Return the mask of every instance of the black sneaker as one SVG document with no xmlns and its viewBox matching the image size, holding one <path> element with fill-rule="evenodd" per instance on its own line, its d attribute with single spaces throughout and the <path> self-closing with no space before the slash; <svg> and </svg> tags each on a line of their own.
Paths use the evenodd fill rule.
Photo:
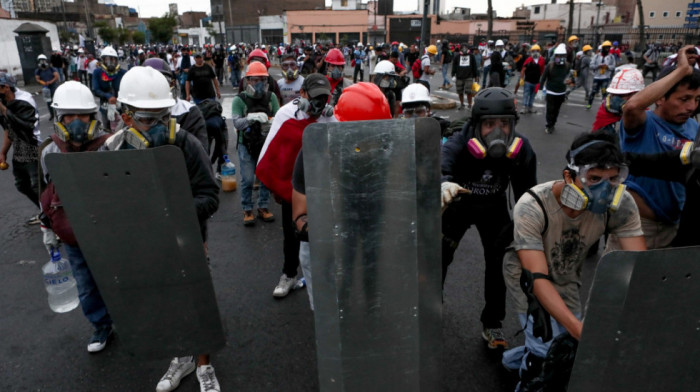
<svg viewBox="0 0 700 392">
<path fill-rule="evenodd" d="M 41 222 L 41 220 L 39 218 L 40 215 L 38 213 L 37 215 L 30 217 L 26 222 L 27 225 L 31 225 L 40 224 Z"/>
<path fill-rule="evenodd" d="M 93 334 L 91 338 L 87 347 L 88 352 L 93 353 L 100 352 L 105 348 L 113 333 L 113 329 L 111 325 L 98 328 Z"/>
<path fill-rule="evenodd" d="M 545 133 L 548 134 L 552 134 L 554 131 L 554 127 L 546 127 L 545 129 Z"/>
</svg>

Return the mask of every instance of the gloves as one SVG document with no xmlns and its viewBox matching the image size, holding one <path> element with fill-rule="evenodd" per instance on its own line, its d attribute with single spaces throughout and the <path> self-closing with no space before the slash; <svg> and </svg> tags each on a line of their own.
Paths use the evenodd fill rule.
<svg viewBox="0 0 700 392">
<path fill-rule="evenodd" d="M 451 203 L 456 196 L 462 191 L 468 191 L 459 185 L 455 183 L 451 182 L 443 182 L 441 185 L 442 198 L 441 199 L 441 208 L 445 208 L 447 204 Z"/>
<path fill-rule="evenodd" d="M 41 229 L 43 236 L 43 242 L 50 255 L 53 250 L 58 248 L 58 238 L 51 228 L 44 227 L 42 224 Z"/>
<path fill-rule="evenodd" d="M 246 118 L 249 122 L 253 122 L 266 123 L 270 120 L 269 119 L 266 113 L 262 112 L 259 112 L 255 113 L 249 113 Z"/>
<path fill-rule="evenodd" d="M 116 121 L 118 116 L 117 115 L 117 111 L 116 104 L 108 104 L 107 107 L 107 119 L 110 121 Z"/>
</svg>

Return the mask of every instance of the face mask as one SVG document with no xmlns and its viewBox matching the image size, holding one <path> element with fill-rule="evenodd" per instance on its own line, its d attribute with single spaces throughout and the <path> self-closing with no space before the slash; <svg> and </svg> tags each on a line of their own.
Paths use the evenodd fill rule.
<svg viewBox="0 0 700 392">
<path fill-rule="evenodd" d="M 540 55 L 538 52 L 533 52 L 531 55 L 533 59 L 538 59 Z"/>
<path fill-rule="evenodd" d="M 607 47 L 603 47 L 601 51 L 603 56 L 604 56 L 608 55 L 609 51 L 609 48 Z"/>
<path fill-rule="evenodd" d="M 608 112 L 615 114 L 622 114 L 622 107 L 627 101 L 620 96 L 609 94 L 606 98 L 605 103 L 605 107 Z"/>
<path fill-rule="evenodd" d="M 572 49 L 573 48 L 577 48 L 579 46 L 578 42 L 575 42 L 571 44 Z"/>
<path fill-rule="evenodd" d="M 49 65 L 45 62 L 43 61 L 42 60 L 39 64 L 40 67 L 44 69 L 46 69 L 48 66 Z"/>
<path fill-rule="evenodd" d="M 160 146 L 173 143 L 175 136 L 175 124 L 174 119 L 170 121 L 170 128 L 160 121 L 144 132 L 142 132 L 132 127 L 128 129 L 124 132 L 125 142 L 134 149 L 143 149 Z"/>
<path fill-rule="evenodd" d="M 488 156 L 496 159 L 504 157 L 511 159 L 515 159 L 522 147 L 523 143 L 522 139 L 515 136 L 509 144 L 508 136 L 500 127 L 496 127 L 487 135 L 483 139 L 483 143 L 476 137 L 470 139 L 467 144 L 469 152 L 477 159 L 483 159 Z"/>
<path fill-rule="evenodd" d="M 626 186 L 621 184 L 614 186 L 609 180 L 604 180 L 590 187 L 586 187 L 582 190 L 572 183 L 564 186 L 560 197 L 562 204 L 572 209 L 579 211 L 588 210 L 593 213 L 602 214 L 609 210 L 616 211 L 619 207 Z"/>
<path fill-rule="evenodd" d="M 254 85 L 248 84 L 246 87 L 246 91 L 248 95 L 255 99 L 263 97 L 267 91 L 268 83 L 263 81 L 259 82 Z"/>
<path fill-rule="evenodd" d="M 284 73 L 284 77 L 289 80 L 296 80 L 298 77 L 298 69 L 294 70 L 290 69 L 285 72 Z"/>
<path fill-rule="evenodd" d="M 484 141 L 486 145 L 487 151 L 488 156 L 495 158 L 500 158 L 504 156 L 506 152 L 506 140 L 507 136 L 500 127 L 496 127 L 489 134 L 484 137 Z"/>
<path fill-rule="evenodd" d="M 60 139 L 65 142 L 74 141 L 81 144 L 93 138 L 94 132 L 98 124 L 96 120 L 86 123 L 76 118 L 67 125 L 65 125 L 60 122 L 55 122 L 55 132 Z"/>
<path fill-rule="evenodd" d="M 343 74 L 343 72 L 338 68 L 334 68 L 330 73 L 330 77 L 335 80 L 341 79 Z"/>
<path fill-rule="evenodd" d="M 564 57 L 555 57 L 555 64 L 560 65 L 564 65 L 566 60 Z"/>
<path fill-rule="evenodd" d="M 391 89 L 396 87 L 396 80 L 393 78 L 384 78 L 380 81 L 379 86 L 379 87 L 383 88 L 387 88 Z"/>
</svg>

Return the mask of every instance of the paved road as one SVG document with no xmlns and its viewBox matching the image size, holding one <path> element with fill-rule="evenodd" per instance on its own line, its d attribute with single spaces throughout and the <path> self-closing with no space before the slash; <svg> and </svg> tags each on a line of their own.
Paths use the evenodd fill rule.
<svg viewBox="0 0 700 392">
<path fill-rule="evenodd" d="M 84 349 L 92 329 L 78 309 L 66 314 L 55 314 L 48 307 L 39 268 L 48 258 L 42 244 L 39 226 L 24 226 L 24 221 L 37 211 L 14 187 L 12 174 L 9 170 L 0 172 L 0 301 L 2 312 L 0 321 L 0 391 L 151 391 L 167 367 L 168 360 L 148 361 L 131 357 L 123 351 L 118 339 L 102 353 L 91 355 Z M 212 274 L 228 344 L 212 358 L 224 391 L 313 391 L 318 389 L 313 320 L 305 291 L 298 291 L 281 300 L 272 299 L 272 291 L 280 276 L 282 265 L 282 239 L 280 223 L 258 223 L 252 228 L 243 228 L 238 192 L 221 194 L 220 208 L 209 224 Z M 500 365 L 498 353 L 487 349 L 481 338 L 479 317 L 482 305 L 483 279 L 482 249 L 475 230 L 470 230 L 462 242 L 447 277 L 443 310 L 444 363 L 443 367 L 444 391 L 468 391 L 483 392 L 512 390 L 515 381 Z M 545 135 L 542 106 L 539 114 L 520 117 L 517 129 L 530 139 L 538 155 L 538 178 L 541 182 L 561 177 L 566 149 L 576 135 L 590 129 L 595 112 L 583 110 L 583 92 L 576 91 L 562 108 L 556 133 Z M 522 335 L 514 337 L 519 327 L 510 304 L 504 330 L 513 344 L 522 342 Z M 42 123 L 42 134 L 45 138 L 52 130 L 44 103 L 37 97 Z M 180 385 L 179 391 L 197 391 L 196 378 L 191 375 Z M 451 110 L 437 112 L 452 119 L 464 115 L 462 111 Z M 223 89 L 225 105 L 234 96 L 231 87 Z M 439 86 L 441 77 L 433 77 L 433 92 Z M 455 93 L 438 91 L 438 95 L 456 98 Z M 595 263 L 592 259 L 586 266 L 587 276 Z M 276 204 L 271 210 L 279 217 L 281 212 Z M 236 156 L 233 143 L 229 148 L 232 157 Z"/>
</svg>

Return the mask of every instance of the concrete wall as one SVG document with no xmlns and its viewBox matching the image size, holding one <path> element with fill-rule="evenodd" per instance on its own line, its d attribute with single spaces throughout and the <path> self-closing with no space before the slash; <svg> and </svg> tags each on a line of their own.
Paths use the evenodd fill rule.
<svg viewBox="0 0 700 392">
<path fill-rule="evenodd" d="M 526 6 L 530 11 L 530 20 L 535 21 L 547 19 L 562 20 L 561 25 L 568 26 L 569 4 L 541 4 Z M 594 24 L 595 22 L 597 11 L 597 6 L 593 3 L 574 3 L 574 16 L 573 25 L 575 30 L 578 26 L 580 20 L 580 28 L 588 28 L 591 24 L 591 17 Z M 617 7 L 607 5 L 603 5 L 600 10 L 600 20 L 599 24 L 605 24 L 605 15 L 609 13 L 608 19 L 608 23 L 613 23 L 613 20 L 617 14 Z"/>
<path fill-rule="evenodd" d="M 682 27 L 685 23 L 686 13 L 688 9 L 688 3 L 694 2 L 687 0 L 644 0 L 643 5 L 644 15 L 644 24 L 651 27 Z M 639 24 L 639 13 L 635 11 L 634 22 L 635 27 Z M 665 17 L 663 15 L 664 11 L 669 14 Z M 676 16 L 679 11 L 681 16 Z M 655 13 L 652 18 L 651 13 Z"/>
<path fill-rule="evenodd" d="M 341 33 L 359 33 L 362 41 L 368 29 L 367 22 L 368 10 L 344 11 L 311 10 L 309 11 L 287 11 L 287 29 L 290 34 L 299 34 L 301 33 L 312 34 L 314 43 L 316 40 L 316 35 L 323 32 L 337 43 Z"/>
<path fill-rule="evenodd" d="M 20 19 L 0 19 L 0 37 L 4 37 L 0 42 L 0 53 L 3 53 L 0 57 L 0 68 L 12 74 L 21 86 L 23 80 L 21 63 L 15 38 L 18 35 L 12 31 L 16 29 L 22 24 L 28 22 L 39 25 L 48 30 L 47 36 L 51 39 L 52 49 L 59 49 L 60 47 L 57 28 L 55 24 L 48 22 L 34 20 Z M 51 53 L 45 53 L 48 57 Z"/>
</svg>

